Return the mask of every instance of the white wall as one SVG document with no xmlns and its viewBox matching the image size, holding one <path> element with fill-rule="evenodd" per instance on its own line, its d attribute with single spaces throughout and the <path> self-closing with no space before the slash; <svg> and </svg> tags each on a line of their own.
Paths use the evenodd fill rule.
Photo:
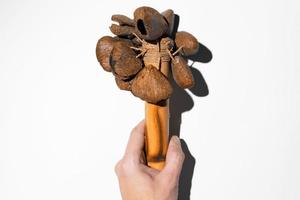
<svg viewBox="0 0 300 200">
<path fill-rule="evenodd" d="M 110 16 L 116 13 L 131 15 L 136 6 L 149 5 L 161 11 L 171 7 L 181 17 L 179 29 L 191 32 L 206 46 L 212 51 L 213 59 L 208 63 L 195 63 L 194 67 L 200 70 L 209 88 L 209 96 L 198 97 L 189 92 L 194 102 L 194 107 L 188 112 L 182 114 L 181 136 L 186 142 L 196 161 L 192 183 L 191 199 L 262 200 L 300 200 L 300 120 L 300 54 L 300 3 L 296 0 L 257 0 L 241 1 L 237 0 L 183 1 L 99 1 L 11 1 L 0 1 L 0 200 L 105 199 L 120 199 L 118 186 L 114 171 L 114 165 L 123 153 L 130 130 L 144 116 L 143 103 L 129 93 L 118 90 L 111 75 L 103 71 L 96 60 L 94 49 L 97 41 L 101 36 L 109 34 Z"/>
</svg>

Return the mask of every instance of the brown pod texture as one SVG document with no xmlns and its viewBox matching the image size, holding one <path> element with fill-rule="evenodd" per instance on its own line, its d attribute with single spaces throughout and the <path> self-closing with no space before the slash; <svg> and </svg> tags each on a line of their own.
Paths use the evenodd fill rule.
<svg viewBox="0 0 300 200">
<path fill-rule="evenodd" d="M 134 36 L 132 34 L 134 31 L 134 27 L 128 26 L 121 26 L 114 24 L 113 23 L 110 27 L 111 32 L 115 35 L 123 37 L 130 37 Z"/>
<path fill-rule="evenodd" d="M 133 41 L 131 39 L 123 38 L 116 36 L 114 38 L 116 42 L 118 41 L 122 42 L 130 47 L 133 47 L 134 45 Z"/>
<path fill-rule="evenodd" d="M 111 72 L 112 71 L 110 63 L 110 56 L 113 48 L 113 44 L 115 41 L 115 39 L 109 36 L 105 36 L 101 38 L 100 38 L 97 43 L 96 48 L 96 53 L 97 59 L 98 61 L 105 71 Z"/>
<path fill-rule="evenodd" d="M 158 39 L 168 31 L 168 24 L 164 17 L 156 10 L 150 7 L 147 7 L 143 6 L 145 7 L 140 7 L 135 10 L 134 14 L 134 18 L 136 34 L 141 38 L 147 40 L 154 40 Z"/>
<path fill-rule="evenodd" d="M 112 15 L 111 20 L 119 23 L 120 26 L 130 26 L 134 27 L 135 25 L 134 20 L 124 15 L 115 14 L 117 15 Z"/>
<path fill-rule="evenodd" d="M 137 75 L 134 79 L 132 83 L 131 90 L 134 96 L 136 96 L 147 102 L 152 103 L 157 103 L 170 97 L 172 93 L 172 87 L 167 78 L 158 70 L 154 67 L 150 65 L 149 66 L 145 66 Z"/>
<path fill-rule="evenodd" d="M 190 68 L 187 64 L 187 62 L 183 57 L 179 56 L 175 56 L 174 59 L 173 61 L 172 59 L 172 71 L 173 77 L 175 81 L 180 87 L 184 89 L 193 87 L 194 83 L 194 80 L 193 75 Z"/>
<path fill-rule="evenodd" d="M 142 61 L 138 58 L 136 58 L 136 53 L 132 50 L 128 44 L 128 43 L 122 41 L 118 41 L 114 43 L 114 48 L 113 48 L 111 57 L 110 62 L 114 75 L 123 80 L 129 79 L 130 78 L 139 72 L 142 68 Z"/>
<path fill-rule="evenodd" d="M 167 10 L 161 13 L 164 17 L 168 24 L 168 32 L 167 32 L 169 36 L 171 36 L 173 32 L 174 28 L 174 24 L 175 18 L 174 11 L 170 9 Z"/>
<path fill-rule="evenodd" d="M 187 32 L 183 31 L 179 32 L 177 32 L 175 38 L 175 42 L 177 47 L 183 47 L 182 49 L 183 55 L 188 56 L 192 55 L 196 53 L 198 53 L 197 52 L 199 48 L 199 44 L 196 38 L 191 34 Z"/>
<path fill-rule="evenodd" d="M 128 81 L 127 80 L 125 81 L 117 77 L 115 77 L 115 81 L 117 85 L 119 88 L 119 89 L 124 90 L 130 91 L 131 90 L 131 86 L 132 80 Z"/>
</svg>

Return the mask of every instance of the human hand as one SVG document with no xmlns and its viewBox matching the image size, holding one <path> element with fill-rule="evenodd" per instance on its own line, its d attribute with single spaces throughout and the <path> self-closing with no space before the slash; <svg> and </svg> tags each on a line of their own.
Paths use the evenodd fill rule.
<svg viewBox="0 0 300 200">
<path fill-rule="evenodd" d="M 123 200 L 177 200 L 178 196 L 178 192 L 179 178 L 185 156 L 181 148 L 180 140 L 177 136 L 173 136 L 170 141 L 166 157 L 166 165 L 162 171 L 150 168 L 145 165 L 144 152 L 143 154 L 145 122 L 142 121 L 133 129 L 129 139 L 125 153 L 122 159 L 116 164 L 115 170 L 119 180 L 119 184 Z"/>
</svg>

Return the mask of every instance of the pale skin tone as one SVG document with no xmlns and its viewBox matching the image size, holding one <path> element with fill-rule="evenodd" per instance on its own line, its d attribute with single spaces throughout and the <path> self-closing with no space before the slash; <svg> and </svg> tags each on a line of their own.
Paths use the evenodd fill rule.
<svg viewBox="0 0 300 200">
<path fill-rule="evenodd" d="M 118 177 L 121 194 L 123 200 L 177 200 L 178 196 L 178 192 L 179 178 L 185 156 L 181 148 L 180 140 L 177 136 L 173 136 L 170 141 L 166 158 L 166 164 L 163 170 L 159 171 L 148 167 L 145 164 L 143 153 L 144 143 L 144 138 L 145 122 L 141 121 L 132 131 L 127 146 L 124 156 L 116 165 L 115 170 Z"/>
</svg>

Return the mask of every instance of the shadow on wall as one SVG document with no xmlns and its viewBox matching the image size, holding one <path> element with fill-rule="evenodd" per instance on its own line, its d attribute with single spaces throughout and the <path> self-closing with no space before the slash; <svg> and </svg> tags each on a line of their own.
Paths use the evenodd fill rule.
<svg viewBox="0 0 300 200">
<path fill-rule="evenodd" d="M 180 130 L 182 118 L 182 114 L 192 109 L 194 105 L 194 102 L 192 98 L 185 90 L 181 88 L 176 84 L 172 78 L 170 80 L 173 88 L 173 92 L 170 101 L 170 136 L 175 135 L 180 136 Z M 200 43 L 198 52 L 194 55 L 186 58 L 193 61 L 192 65 L 190 67 L 195 81 L 195 85 L 190 90 L 192 94 L 198 97 L 206 97 L 209 93 L 208 87 L 200 71 L 192 66 L 196 62 L 207 63 L 211 61 L 213 57 L 211 51 L 207 47 Z M 181 144 L 183 151 L 185 155 L 185 160 L 183 164 L 182 171 L 180 176 L 179 187 L 179 193 L 178 200 L 190 200 L 190 193 L 192 184 L 192 180 L 196 161 L 192 154 L 191 154 L 185 141 L 181 138 Z M 174 33 L 176 33 L 178 28 L 179 22 L 179 16 L 175 14 L 175 26 Z"/>
</svg>

